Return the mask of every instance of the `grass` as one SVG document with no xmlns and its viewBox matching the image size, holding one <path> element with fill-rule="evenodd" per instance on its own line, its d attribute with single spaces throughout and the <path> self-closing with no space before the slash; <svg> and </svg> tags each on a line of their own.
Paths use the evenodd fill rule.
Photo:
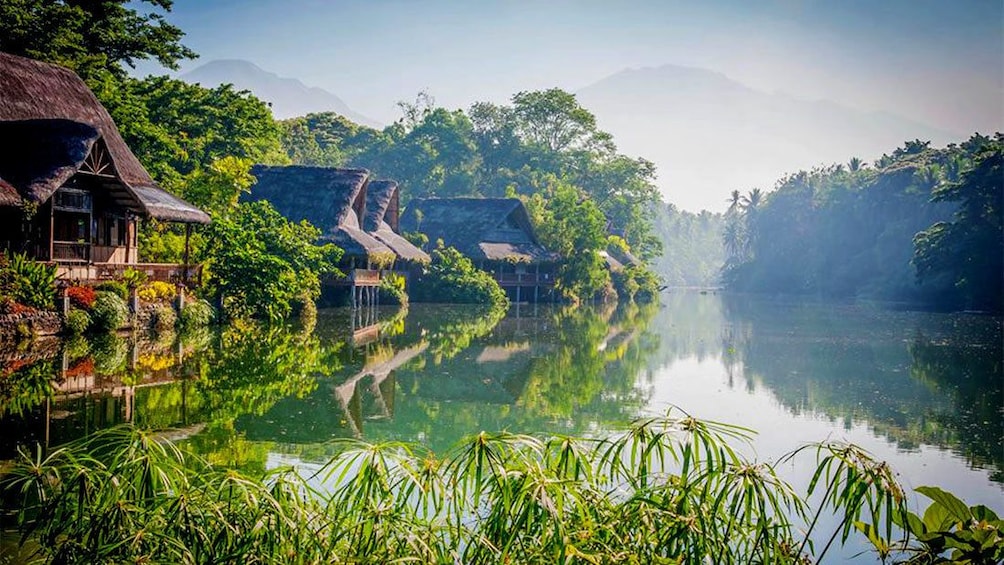
<svg viewBox="0 0 1004 565">
<path fill-rule="evenodd" d="M 341 442 L 339 453 L 314 473 L 307 476 L 290 467 L 276 468 L 257 478 L 214 466 L 171 443 L 132 427 L 113 428 L 48 453 L 24 450 L 3 481 L 4 505 L 17 525 L 23 546 L 34 548 L 32 559 L 46 563 L 159 562 L 182 563 L 722 563 L 797 563 L 822 561 L 833 545 L 860 531 L 886 548 L 883 559 L 909 544 L 908 536 L 891 543 L 907 510 L 903 493 L 887 466 L 852 445 L 822 443 L 798 449 L 788 457 L 815 456 L 818 469 L 804 498 L 777 476 L 772 465 L 745 460 L 731 445 L 749 440 L 752 431 L 671 412 L 667 416 L 636 421 L 623 432 L 601 439 L 479 433 L 440 457 L 416 444 Z M 822 512 L 835 512 L 843 520 L 837 529 L 822 536 L 830 541 L 819 550 L 807 541 Z M 820 506 L 810 509 L 805 501 L 814 492 L 824 492 Z"/>
</svg>

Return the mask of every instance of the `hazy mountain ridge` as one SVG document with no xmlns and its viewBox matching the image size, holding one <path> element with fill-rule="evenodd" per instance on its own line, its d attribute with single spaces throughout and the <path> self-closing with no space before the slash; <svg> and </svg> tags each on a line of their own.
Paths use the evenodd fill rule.
<svg viewBox="0 0 1004 565">
<path fill-rule="evenodd" d="M 704 69 L 667 65 L 661 67 L 623 70 L 577 91 L 578 100 L 596 115 L 601 127 L 615 136 L 622 153 L 650 158 L 658 166 L 660 186 L 668 200 L 688 210 L 706 207 L 709 200 L 722 203 L 711 210 L 724 210 L 726 195 L 733 189 L 747 190 L 755 186 L 770 188 L 783 174 L 822 164 L 845 162 L 854 155 L 870 161 L 917 137 L 941 145 L 962 139 L 963 135 L 947 132 L 891 113 L 860 111 L 829 100 L 803 100 L 780 93 L 767 93 L 751 88 L 720 73 Z"/>
<path fill-rule="evenodd" d="M 354 111 L 338 96 L 326 90 L 316 87 L 309 87 L 298 79 L 285 77 L 265 70 L 248 61 L 236 59 L 210 61 L 178 77 L 184 81 L 210 87 L 229 83 L 240 89 L 250 91 L 263 100 L 270 103 L 275 119 L 285 119 L 304 115 L 314 112 L 325 112 L 332 111 L 345 116 L 357 123 L 378 128 L 383 127 L 380 123 Z"/>
</svg>

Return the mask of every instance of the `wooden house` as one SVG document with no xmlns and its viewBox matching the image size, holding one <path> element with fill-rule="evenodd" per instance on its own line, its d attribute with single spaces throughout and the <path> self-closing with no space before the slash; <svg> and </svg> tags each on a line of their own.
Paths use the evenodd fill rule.
<svg viewBox="0 0 1004 565">
<path fill-rule="evenodd" d="M 334 168 L 306 166 L 267 166 L 257 165 L 251 170 L 257 181 L 245 199 L 250 201 L 267 200 L 285 217 L 294 221 L 306 220 L 322 231 L 321 240 L 335 244 L 344 250 L 340 268 L 349 275 L 345 280 L 334 282 L 355 287 L 379 286 L 380 270 L 391 269 L 401 262 L 429 260 L 427 255 L 394 232 L 391 226 L 397 223 L 397 183 L 379 181 L 369 182 L 369 172 L 363 169 Z M 369 195 L 369 189 L 375 185 L 378 195 Z"/>
<path fill-rule="evenodd" d="M 518 302 L 531 299 L 535 301 L 552 295 L 558 255 L 546 249 L 540 244 L 523 202 L 516 198 L 430 198 L 412 200 L 401 218 L 400 231 L 424 233 L 429 239 L 430 247 L 440 240 L 447 246 L 453 247 L 472 260 L 478 267 L 491 273 L 512 299 Z"/>
<path fill-rule="evenodd" d="M 107 111 L 79 77 L 68 69 L 0 52 L 0 136 L 4 144 L 0 156 L 0 248 L 27 253 L 32 259 L 56 263 L 60 278 L 82 280 L 113 278 L 129 267 L 146 272 L 152 279 L 187 282 L 198 276 L 198 267 L 188 265 L 138 264 L 137 221 L 145 218 L 190 225 L 210 223 L 208 214 L 159 188 L 125 143 Z"/>
</svg>

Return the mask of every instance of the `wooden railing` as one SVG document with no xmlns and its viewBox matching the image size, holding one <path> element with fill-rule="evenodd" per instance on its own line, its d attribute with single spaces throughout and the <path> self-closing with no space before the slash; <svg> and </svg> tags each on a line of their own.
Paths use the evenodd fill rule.
<svg viewBox="0 0 1004 565">
<path fill-rule="evenodd" d="M 553 277 L 549 275 L 529 273 L 524 274 L 508 273 L 496 275 L 497 282 L 502 286 L 553 286 L 554 282 Z"/>
<path fill-rule="evenodd" d="M 89 262 L 91 257 L 91 245 L 87 243 L 73 242 L 53 241 L 52 246 L 52 260 L 58 261 Z"/>
<path fill-rule="evenodd" d="M 93 278 L 97 280 L 109 280 L 121 278 L 124 272 L 128 269 L 136 270 L 146 275 L 148 280 L 193 285 L 201 284 L 202 265 L 189 265 L 154 263 L 138 263 L 136 264 L 96 264 L 91 266 L 94 272 Z"/>
</svg>

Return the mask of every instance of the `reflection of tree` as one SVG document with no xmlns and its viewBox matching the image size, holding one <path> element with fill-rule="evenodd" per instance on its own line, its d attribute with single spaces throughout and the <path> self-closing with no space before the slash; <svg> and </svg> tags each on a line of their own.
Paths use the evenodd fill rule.
<svg viewBox="0 0 1004 565">
<path fill-rule="evenodd" d="M 723 299 L 730 328 L 745 328 L 738 334 L 730 334 L 726 343 L 737 352 L 739 371 L 749 386 L 764 385 L 790 410 L 796 413 L 817 412 L 850 425 L 855 421 L 865 422 L 873 431 L 895 442 L 901 449 L 914 449 L 924 444 L 956 448 L 973 464 L 996 466 L 999 481 L 1004 462 L 1000 401 L 1002 389 L 1000 320 L 987 317 L 885 311 L 836 304 L 800 303 L 731 296 Z"/>
<path fill-rule="evenodd" d="M 1004 483 L 1004 426 L 1001 401 L 1004 395 L 1001 339 L 996 339 L 985 345 L 939 343 L 919 336 L 908 347 L 913 360 L 911 375 L 920 382 L 929 385 L 933 390 L 950 398 L 955 409 L 931 414 L 929 427 L 939 431 L 944 436 L 941 444 L 960 445 L 963 454 L 971 464 L 978 466 L 991 465 L 997 469 L 992 479 Z"/>
</svg>

